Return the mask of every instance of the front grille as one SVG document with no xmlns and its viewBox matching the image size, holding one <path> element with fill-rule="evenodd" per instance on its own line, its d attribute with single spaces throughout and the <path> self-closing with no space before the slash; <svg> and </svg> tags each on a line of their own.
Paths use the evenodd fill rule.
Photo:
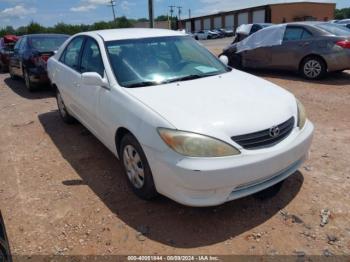
<svg viewBox="0 0 350 262">
<path fill-rule="evenodd" d="M 271 129 L 268 129 L 261 131 L 245 135 L 235 136 L 230 139 L 237 143 L 241 146 L 246 149 L 257 149 L 262 148 L 271 147 L 282 141 L 284 139 L 291 133 L 294 127 L 295 120 L 293 116 L 290 119 L 283 123 L 273 128 L 278 128 L 279 134 L 275 136 L 271 136 Z"/>
</svg>

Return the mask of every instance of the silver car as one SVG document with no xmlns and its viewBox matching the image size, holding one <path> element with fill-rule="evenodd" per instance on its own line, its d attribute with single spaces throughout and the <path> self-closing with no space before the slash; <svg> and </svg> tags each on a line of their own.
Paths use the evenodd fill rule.
<svg viewBox="0 0 350 262">
<path fill-rule="evenodd" d="M 229 58 L 229 64 L 234 67 L 251 68 L 276 69 L 295 71 L 300 72 L 306 79 L 319 79 L 326 75 L 327 72 L 341 71 L 350 69 L 350 30 L 336 24 L 321 22 L 303 22 L 299 23 L 291 23 L 283 25 L 277 25 L 262 30 L 250 36 L 241 42 L 230 46 L 223 50 L 223 54 Z"/>
</svg>

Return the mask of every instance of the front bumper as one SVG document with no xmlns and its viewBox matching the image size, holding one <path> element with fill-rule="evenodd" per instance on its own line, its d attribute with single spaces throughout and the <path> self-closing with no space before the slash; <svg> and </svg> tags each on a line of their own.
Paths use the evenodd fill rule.
<svg viewBox="0 0 350 262">
<path fill-rule="evenodd" d="M 185 158 L 177 159 L 173 157 L 173 152 L 158 152 L 148 147 L 143 147 L 153 174 L 156 187 L 158 192 L 182 204 L 192 206 L 214 206 L 258 192 L 274 185 L 284 180 L 297 171 L 300 166 L 307 158 L 309 149 L 311 145 L 313 132 L 314 128 L 311 122 L 307 121 L 306 125 L 300 132 L 298 128 L 295 128 L 291 135 L 277 145 L 272 148 L 257 150 L 242 150 L 242 154 L 237 156 L 217 158 Z"/>
</svg>

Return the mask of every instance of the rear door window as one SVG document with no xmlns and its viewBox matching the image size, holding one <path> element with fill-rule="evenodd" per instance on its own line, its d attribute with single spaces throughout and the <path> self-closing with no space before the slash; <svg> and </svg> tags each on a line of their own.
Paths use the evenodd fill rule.
<svg viewBox="0 0 350 262">
<path fill-rule="evenodd" d="M 287 27 L 284 36 L 284 41 L 297 41 L 311 38 L 312 36 L 312 34 L 303 28 L 301 27 Z"/>
</svg>

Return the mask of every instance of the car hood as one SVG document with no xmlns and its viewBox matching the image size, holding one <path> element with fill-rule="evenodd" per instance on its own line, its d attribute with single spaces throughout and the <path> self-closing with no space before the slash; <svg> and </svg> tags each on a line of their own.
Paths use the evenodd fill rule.
<svg viewBox="0 0 350 262">
<path fill-rule="evenodd" d="M 189 131 L 223 138 L 250 133 L 263 130 L 282 123 L 292 117 L 297 115 L 297 107 L 295 97 L 285 90 L 265 80 L 237 70 L 222 75 L 175 83 L 148 87 L 125 89 L 131 94 L 147 106 L 155 111 L 170 123 L 178 130 Z"/>
</svg>

